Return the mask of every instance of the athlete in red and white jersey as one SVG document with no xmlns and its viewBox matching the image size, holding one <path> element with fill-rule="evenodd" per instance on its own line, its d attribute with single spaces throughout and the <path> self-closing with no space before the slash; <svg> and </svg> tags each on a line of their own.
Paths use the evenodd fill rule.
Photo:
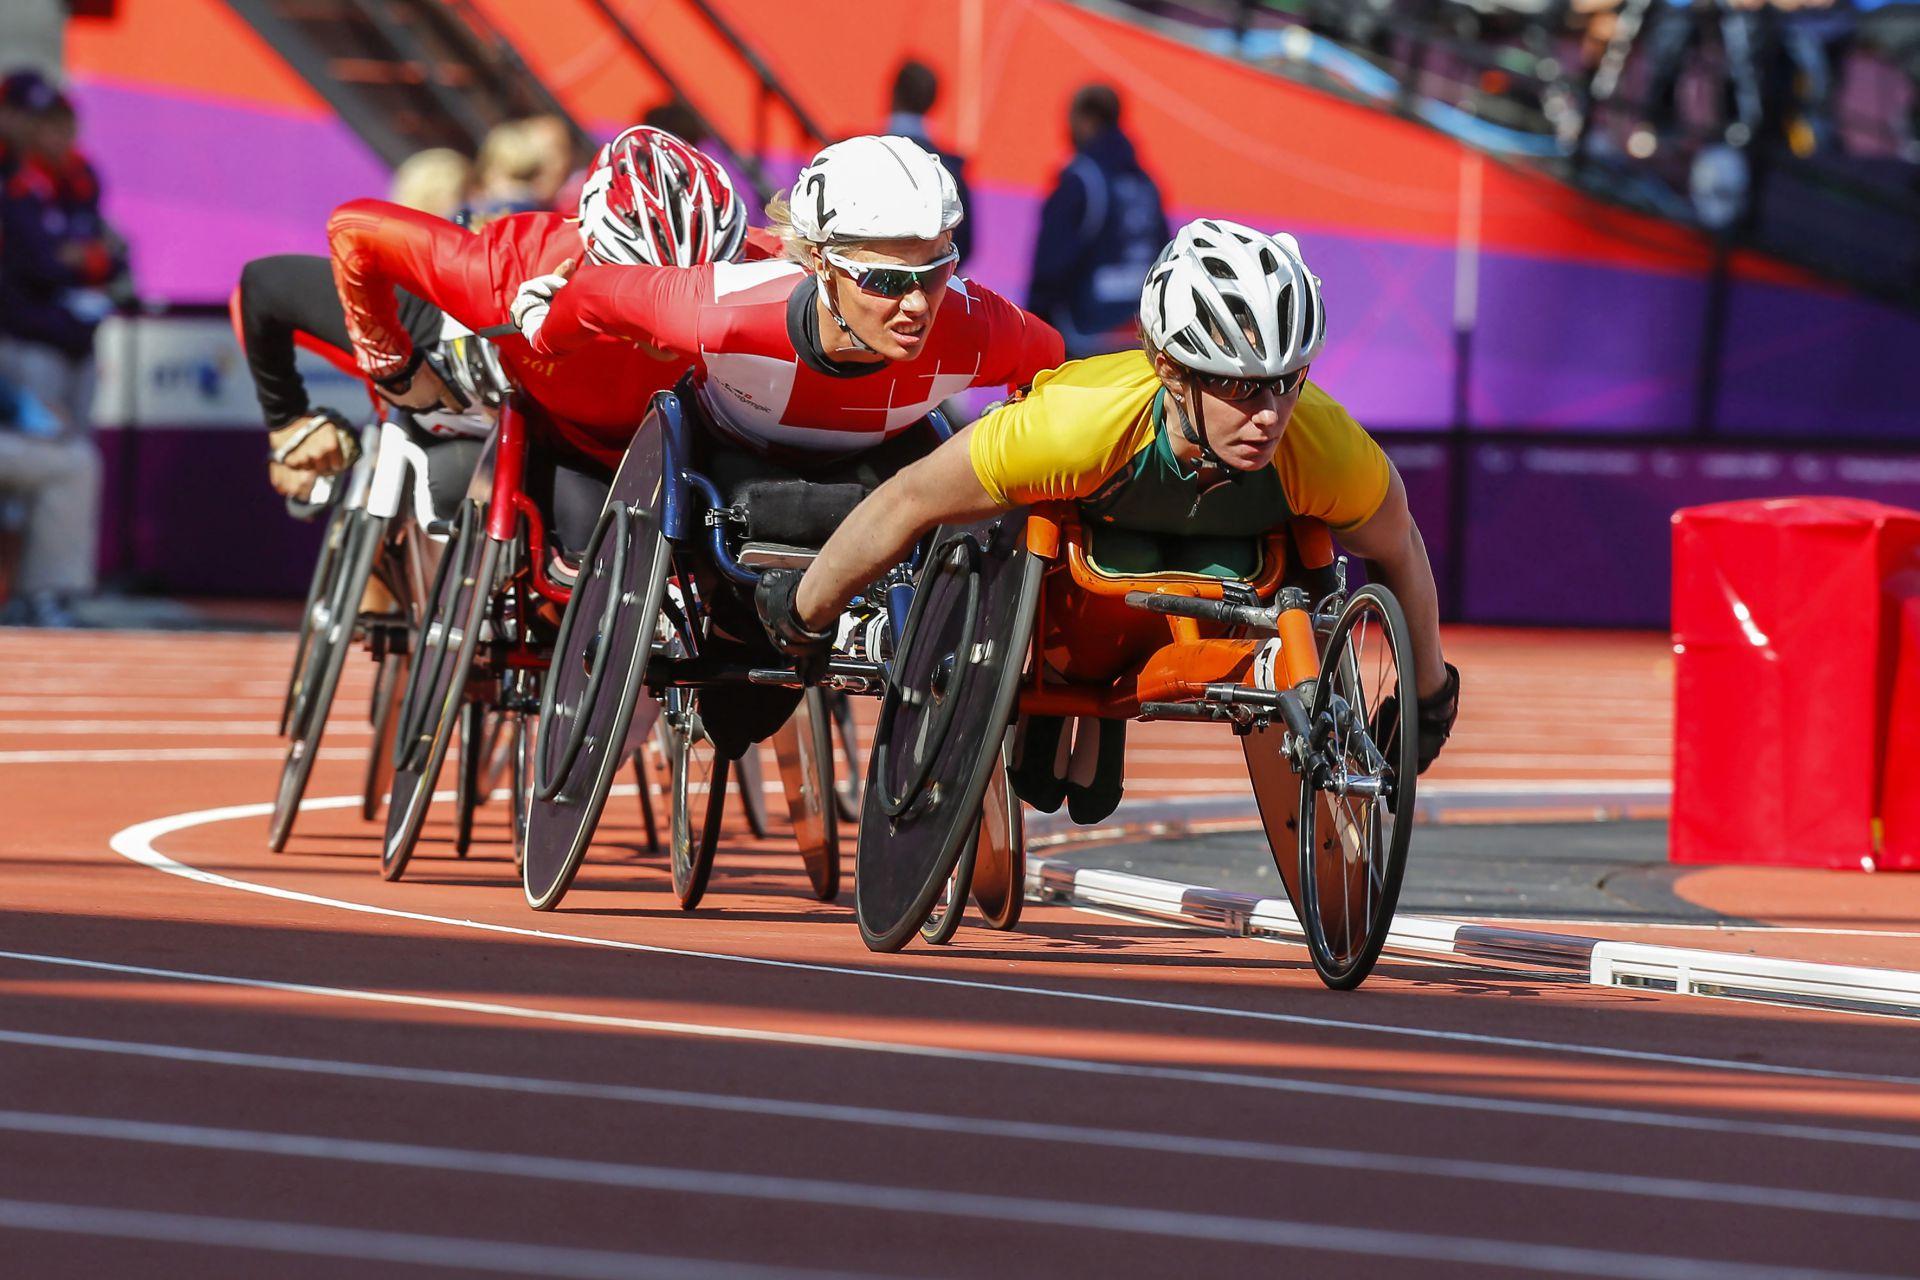
<svg viewBox="0 0 1920 1280">
<path fill-rule="evenodd" d="M 963 216 L 950 177 L 935 157 L 904 138 L 861 137 L 827 147 L 802 171 L 791 205 L 770 208 L 791 260 L 710 266 L 690 271 L 587 266 L 570 278 L 529 281 L 514 309 L 537 355 L 563 354 L 614 338 L 643 343 L 692 362 L 705 415 L 722 434 L 753 450 L 791 457 L 845 455 L 870 448 L 913 425 L 944 400 L 972 386 L 1022 386 L 1063 359 L 1063 341 L 1054 329 L 983 286 L 954 277 L 950 230 Z"/>
<path fill-rule="evenodd" d="M 583 257 L 623 263 L 656 254 L 664 265 L 691 265 L 741 250 L 746 212 L 718 165 L 674 136 L 643 127 L 629 130 L 600 152 L 583 193 L 578 225 L 558 212 L 503 216 L 475 234 L 451 222 L 379 200 L 355 200 L 338 207 L 328 225 L 335 277 L 359 363 L 389 400 L 402 407 L 425 409 L 454 403 L 401 324 L 395 298 L 396 287 L 424 298 L 475 332 L 503 323 L 519 282 Z M 513 334 L 499 341 L 500 362 L 525 394 L 547 413 L 558 436 L 594 462 L 615 467 L 656 392 L 671 387 L 688 365 L 682 355 L 612 339 L 586 343 L 563 360 L 535 354 L 523 338 Z M 683 233 L 688 223 L 704 225 L 707 233 L 691 237 Z M 757 246 L 766 253 L 773 243 L 762 237 Z"/>
</svg>

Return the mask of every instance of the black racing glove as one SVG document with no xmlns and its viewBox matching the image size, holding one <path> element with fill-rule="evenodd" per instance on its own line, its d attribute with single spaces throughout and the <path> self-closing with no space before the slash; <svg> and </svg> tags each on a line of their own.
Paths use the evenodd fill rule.
<svg viewBox="0 0 1920 1280">
<path fill-rule="evenodd" d="M 761 622 L 776 649 L 793 660 L 796 672 L 806 684 L 815 684 L 824 678 L 831 655 L 834 636 L 832 630 L 822 633 L 810 631 L 801 622 L 797 613 L 797 591 L 804 573 L 794 569 L 770 569 L 762 572 L 754 592 L 755 607 Z"/>
<path fill-rule="evenodd" d="M 1416 721 L 1418 727 L 1417 772 L 1424 774 L 1437 758 L 1447 741 L 1457 718 L 1459 689 L 1459 671 L 1450 663 L 1444 663 L 1447 677 L 1441 689 L 1434 694 L 1418 699 Z M 1389 758 L 1397 744 L 1391 741 L 1392 733 L 1388 727 L 1397 724 L 1397 694 L 1383 698 L 1376 708 L 1373 731 L 1376 747 Z"/>
</svg>

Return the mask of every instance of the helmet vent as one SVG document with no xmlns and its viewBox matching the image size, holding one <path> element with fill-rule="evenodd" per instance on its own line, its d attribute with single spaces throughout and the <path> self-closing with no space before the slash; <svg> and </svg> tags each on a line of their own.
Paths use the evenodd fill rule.
<svg viewBox="0 0 1920 1280">
<path fill-rule="evenodd" d="M 1225 299 L 1232 318 L 1239 326 L 1245 339 L 1251 346 L 1256 357 L 1263 360 L 1267 353 L 1261 334 L 1261 328 L 1246 300 L 1234 294 Z M 1233 350 L 1232 343 L 1222 343 L 1227 349 Z"/>
</svg>

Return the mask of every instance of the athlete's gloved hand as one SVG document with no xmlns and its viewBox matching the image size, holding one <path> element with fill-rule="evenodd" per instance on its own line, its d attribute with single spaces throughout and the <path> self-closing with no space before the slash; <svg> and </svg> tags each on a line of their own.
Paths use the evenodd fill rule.
<svg viewBox="0 0 1920 1280">
<path fill-rule="evenodd" d="M 1419 773 L 1424 774 L 1437 758 L 1448 740 L 1458 715 L 1459 673 L 1452 663 L 1444 663 L 1446 679 L 1441 688 L 1433 694 L 1418 699 L 1416 717 L 1419 734 L 1417 753 Z M 1377 705 L 1373 727 L 1374 744 L 1385 754 L 1390 754 L 1393 744 L 1381 739 L 1386 727 L 1396 722 L 1397 695 L 1389 695 Z"/>
<path fill-rule="evenodd" d="M 510 318 L 526 339 L 532 341 L 545 322 L 555 295 L 565 284 L 576 264 L 576 260 L 568 259 L 555 272 L 529 279 L 520 286 L 510 307 Z"/>
<path fill-rule="evenodd" d="M 763 626 L 777 649 L 793 660 L 797 673 L 806 684 L 815 684 L 825 677 L 835 635 L 831 629 L 823 633 L 811 631 L 799 619 L 797 611 L 797 591 L 804 573 L 794 569 L 770 569 L 762 573 L 755 590 L 755 607 Z"/>
</svg>

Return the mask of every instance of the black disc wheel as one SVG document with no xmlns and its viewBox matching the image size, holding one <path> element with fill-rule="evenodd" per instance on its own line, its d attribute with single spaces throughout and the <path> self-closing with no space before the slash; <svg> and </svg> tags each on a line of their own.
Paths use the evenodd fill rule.
<svg viewBox="0 0 1920 1280">
<path fill-rule="evenodd" d="M 328 590 L 313 613 L 317 623 L 305 646 L 305 667 L 298 679 L 289 725 L 291 739 L 283 765 L 269 826 L 268 845 L 273 852 L 282 851 L 290 834 L 316 760 L 341 674 L 353 643 L 359 608 L 383 534 L 385 521 L 361 511 L 347 512 L 346 533 Z"/>
<path fill-rule="evenodd" d="M 582 560 L 582 568 L 563 617 L 543 686 L 523 881 L 527 902 L 537 910 L 551 910 L 561 901 L 585 857 L 617 773 L 652 728 L 635 710 L 643 700 L 645 671 L 658 636 L 672 553 L 659 521 L 665 461 L 663 432 L 650 426 L 639 431 L 614 481 Z"/>
<path fill-rule="evenodd" d="M 971 880 L 972 895 L 984 922 L 994 929 L 1007 930 L 1018 924 L 1025 896 L 1025 856 L 1023 814 L 1019 798 L 1013 794 L 1008 775 L 1012 738 L 1010 730 L 1000 766 L 992 775 L 983 801 L 978 844 Z"/>
<path fill-rule="evenodd" d="M 834 800 L 831 726 L 826 697 L 819 688 L 809 688 L 785 726 L 772 737 L 786 804 L 797 845 L 815 898 L 830 902 L 838 895 L 841 876 L 837 810 Z"/>
<path fill-rule="evenodd" d="M 1371 971 L 1389 932 L 1402 880 L 1413 823 L 1418 754 L 1417 727 L 1408 712 L 1414 705 L 1412 648 L 1403 612 L 1392 594 L 1376 583 L 1357 590 L 1342 612 L 1326 647 L 1310 713 L 1312 760 L 1300 784 L 1298 848 L 1301 917 L 1312 961 L 1323 982 L 1336 990 L 1357 987 Z"/>
<path fill-rule="evenodd" d="M 284 737 L 291 732 L 307 668 L 308 650 L 316 634 L 325 631 L 328 615 L 325 605 L 330 595 L 354 512 L 341 503 L 334 507 L 325 527 L 320 548 L 303 606 L 288 684 L 279 718 L 278 732 Z"/>
<path fill-rule="evenodd" d="M 711 873 L 724 810 L 730 761 L 718 754 L 699 717 L 697 691 L 672 690 L 662 720 L 672 778 L 669 845 L 673 890 L 682 909 L 692 910 L 703 897 Z"/>
<path fill-rule="evenodd" d="M 864 786 L 855 883 L 856 911 L 863 940 L 874 951 L 896 951 L 919 930 L 977 837 L 981 805 L 1009 722 L 1026 658 L 1044 562 L 1023 551 L 1025 512 L 1015 512 L 971 528 L 940 531 L 920 573 L 898 653 L 894 656 L 876 727 L 872 758 Z"/>
<path fill-rule="evenodd" d="M 978 842 L 962 846 L 961 854 L 919 930 L 921 938 L 930 945 L 945 945 L 951 942 L 963 918 L 965 906 L 972 884 L 978 856 Z"/>
<path fill-rule="evenodd" d="M 401 878 L 417 844 L 438 776 L 455 733 L 504 546 L 488 537 L 480 503 L 463 502 L 424 605 L 422 623 L 412 646 L 412 661 L 396 733 L 394 777 L 382 854 L 382 875 L 391 881 Z"/>
</svg>

